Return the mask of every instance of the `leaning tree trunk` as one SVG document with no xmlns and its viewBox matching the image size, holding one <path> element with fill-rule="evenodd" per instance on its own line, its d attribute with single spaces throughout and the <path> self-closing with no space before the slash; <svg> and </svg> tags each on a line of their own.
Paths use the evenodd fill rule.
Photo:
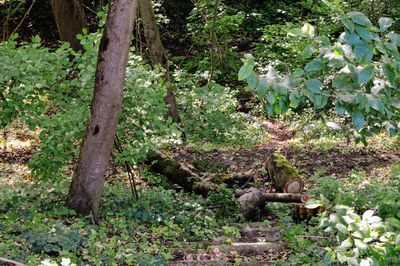
<svg viewBox="0 0 400 266">
<path fill-rule="evenodd" d="M 82 29 L 85 25 L 84 18 L 84 13 L 83 9 L 82 0 L 50 0 L 54 16 L 59 33 L 61 41 L 69 42 L 74 50 L 81 50 L 82 46 L 79 41 L 76 37 L 77 34 L 81 33 Z"/>
<path fill-rule="evenodd" d="M 128 50 L 130 45 L 135 14 L 136 1 L 128 0 L 115 0 L 110 2 L 110 6 L 102 39 L 100 43 L 95 82 L 94 93 L 91 108 L 91 112 L 86 131 L 85 137 L 83 141 L 77 167 L 72 182 L 67 200 L 67 206 L 74 209 L 79 213 L 84 214 L 92 213 L 96 222 L 98 221 L 100 200 L 104 183 L 105 174 L 109 161 L 115 135 L 122 102 L 123 90 L 125 83 L 125 75 L 128 56 Z"/>
<path fill-rule="evenodd" d="M 153 66 L 161 64 L 162 67 L 165 68 L 165 80 L 170 81 L 168 61 L 167 55 L 163 45 L 161 39 L 157 25 L 152 5 L 150 0 L 139 0 L 139 11 L 142 21 L 147 45 L 150 57 L 151 63 Z M 168 117 L 172 118 L 173 122 L 179 123 L 180 121 L 179 112 L 178 114 L 175 95 L 171 86 L 167 90 L 167 94 L 165 98 L 165 101 L 168 106 Z"/>
</svg>

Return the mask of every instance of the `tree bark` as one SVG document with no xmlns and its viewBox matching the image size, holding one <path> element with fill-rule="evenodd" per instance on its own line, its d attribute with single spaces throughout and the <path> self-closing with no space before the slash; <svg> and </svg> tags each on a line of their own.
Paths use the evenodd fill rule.
<svg viewBox="0 0 400 266">
<path fill-rule="evenodd" d="M 82 2 L 82 0 L 50 0 L 50 2 L 57 27 L 60 37 L 61 41 L 69 42 L 74 50 L 80 50 L 83 48 L 79 41 L 76 37 L 77 34 L 81 33 L 82 29 L 85 25 L 85 17 Z"/>
<path fill-rule="evenodd" d="M 273 153 L 271 160 L 268 160 L 266 167 L 268 171 L 270 176 L 274 182 L 277 188 L 280 192 L 289 193 L 301 193 L 304 188 L 304 183 L 301 177 L 296 170 L 287 159 L 285 156 L 279 153 Z"/>
<path fill-rule="evenodd" d="M 151 63 L 153 66 L 160 65 L 165 69 L 165 77 L 166 81 L 170 81 L 168 58 L 165 50 L 161 40 L 160 34 L 158 29 L 152 5 L 150 0 L 139 0 L 139 10 L 140 16 L 142 20 L 146 42 L 149 53 Z M 168 106 L 168 112 L 167 116 L 172 118 L 173 122 L 177 123 L 181 122 L 177 108 L 175 95 L 172 87 L 167 88 L 167 94 L 165 98 L 165 101 Z"/>
<path fill-rule="evenodd" d="M 113 0 L 110 5 L 103 36 L 100 44 L 95 81 L 94 93 L 91 108 L 91 112 L 76 169 L 72 182 L 67 200 L 67 206 L 84 215 L 92 213 L 96 222 L 98 222 L 100 200 L 104 183 L 104 177 L 109 161 L 115 135 L 122 102 L 128 52 L 131 43 L 131 39 L 135 14 L 136 1 L 128 0 Z"/>
</svg>

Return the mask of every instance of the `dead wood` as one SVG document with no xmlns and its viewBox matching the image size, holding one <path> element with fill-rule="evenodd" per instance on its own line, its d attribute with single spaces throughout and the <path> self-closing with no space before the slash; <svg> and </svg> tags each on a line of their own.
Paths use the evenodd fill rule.
<svg viewBox="0 0 400 266">
<path fill-rule="evenodd" d="M 309 199 L 308 195 L 301 194 L 279 193 L 264 193 L 256 188 L 252 187 L 245 190 L 238 190 L 235 195 L 240 196 L 238 200 L 242 217 L 247 220 L 257 220 L 260 216 L 265 210 L 266 202 L 276 202 L 299 203 L 305 203 Z"/>
<path fill-rule="evenodd" d="M 274 153 L 271 158 L 266 164 L 266 168 L 271 179 L 273 180 L 276 187 L 280 192 L 289 193 L 301 193 L 304 188 L 304 183 L 301 177 L 296 170 L 288 160 L 285 156 L 279 153 Z"/>
</svg>

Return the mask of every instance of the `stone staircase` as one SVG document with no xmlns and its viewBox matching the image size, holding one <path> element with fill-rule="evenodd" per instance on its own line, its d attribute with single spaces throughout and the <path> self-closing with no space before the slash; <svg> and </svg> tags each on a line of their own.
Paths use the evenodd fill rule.
<svg viewBox="0 0 400 266">
<path fill-rule="evenodd" d="M 177 260 L 170 265 L 195 266 L 212 266 L 227 265 L 256 266 L 261 266 L 272 265 L 275 260 L 285 257 L 289 250 L 281 238 L 281 229 L 274 227 L 267 227 L 262 223 L 248 223 L 240 232 L 242 236 L 238 239 L 232 239 L 221 237 L 216 239 L 208 246 L 207 250 L 197 250 L 193 252 L 181 251 L 177 254 Z"/>
</svg>

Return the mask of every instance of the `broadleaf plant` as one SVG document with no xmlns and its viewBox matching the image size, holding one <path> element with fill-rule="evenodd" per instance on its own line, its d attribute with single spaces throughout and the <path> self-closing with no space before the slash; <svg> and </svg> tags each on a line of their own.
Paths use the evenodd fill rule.
<svg viewBox="0 0 400 266">
<path fill-rule="evenodd" d="M 389 31 L 393 21 L 389 18 L 379 18 L 379 27 L 375 27 L 367 16 L 359 12 L 350 12 L 341 16 L 341 21 L 345 30 L 333 43 L 327 36 L 315 36 L 312 25 L 306 24 L 300 29 L 293 29 L 288 35 L 298 38 L 305 38 L 310 42 L 303 54 L 307 58 L 314 53 L 318 55 L 308 62 L 303 69 L 296 69 L 289 75 L 280 75 L 270 66 L 268 72 L 260 75 L 256 73 L 257 65 L 252 55 L 246 55 L 243 61 L 243 65 L 239 72 L 239 80 L 246 80 L 250 88 L 255 91 L 263 104 L 267 113 L 273 116 L 283 114 L 290 108 L 297 108 L 303 104 L 311 103 L 317 109 L 326 108 L 334 106 L 338 114 L 353 122 L 353 133 L 357 142 L 361 141 L 366 145 L 366 137 L 385 129 L 392 136 L 400 133 L 399 115 L 400 103 L 399 83 L 400 71 L 400 34 Z"/>
</svg>

